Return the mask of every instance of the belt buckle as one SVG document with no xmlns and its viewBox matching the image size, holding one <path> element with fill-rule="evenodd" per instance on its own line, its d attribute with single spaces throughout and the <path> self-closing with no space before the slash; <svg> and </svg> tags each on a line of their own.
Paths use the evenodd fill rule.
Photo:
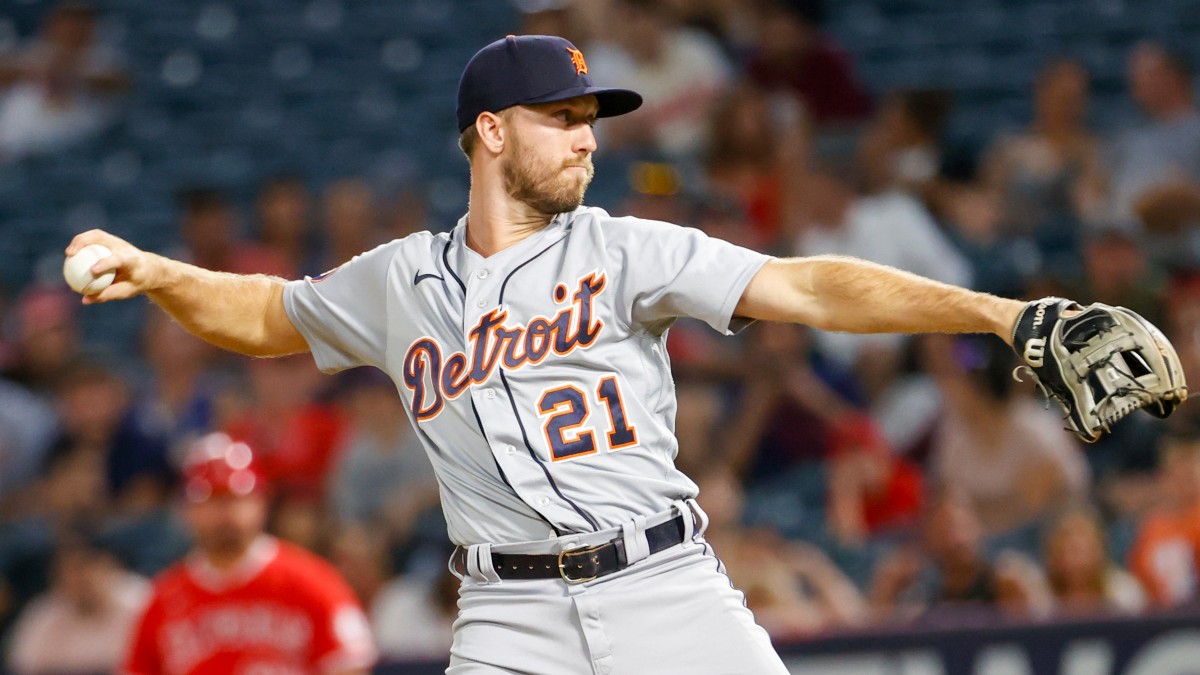
<svg viewBox="0 0 1200 675">
<path fill-rule="evenodd" d="M 566 549 L 560 552 L 557 557 L 557 565 L 560 576 L 567 584 L 575 585 L 587 582 L 598 578 L 598 574 L 586 577 L 571 577 L 568 572 L 564 560 L 565 556 L 570 555 L 586 555 L 594 553 L 600 550 L 605 544 L 595 546 Z"/>
</svg>

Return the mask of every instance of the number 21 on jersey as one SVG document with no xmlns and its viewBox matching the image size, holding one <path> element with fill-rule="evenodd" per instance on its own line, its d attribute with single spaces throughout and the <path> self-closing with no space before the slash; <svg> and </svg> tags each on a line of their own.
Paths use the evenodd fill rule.
<svg viewBox="0 0 1200 675">
<path fill-rule="evenodd" d="M 539 414 L 546 418 L 543 429 L 552 460 L 557 461 L 595 454 L 598 450 L 595 430 L 587 424 L 591 411 L 588 393 L 572 385 L 567 385 L 547 390 L 540 397 L 537 405 Z M 616 376 L 608 376 L 601 379 L 593 392 L 596 402 L 607 410 L 609 426 L 606 438 L 610 452 L 638 444 L 636 429 L 629 423 Z"/>
</svg>

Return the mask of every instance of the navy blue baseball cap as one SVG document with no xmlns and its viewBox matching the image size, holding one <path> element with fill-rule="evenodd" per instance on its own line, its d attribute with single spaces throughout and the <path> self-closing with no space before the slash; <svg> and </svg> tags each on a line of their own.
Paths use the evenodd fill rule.
<svg viewBox="0 0 1200 675">
<path fill-rule="evenodd" d="M 509 37 L 493 42 L 476 53 L 464 69 L 458 86 L 457 117 L 460 132 L 473 125 L 481 112 L 496 112 L 515 105 L 553 102 L 586 95 L 595 95 L 599 105 L 598 117 L 612 117 L 630 112 L 642 105 L 642 96 L 631 90 L 593 86 L 582 52 L 566 39 L 556 36 L 526 35 Z"/>
</svg>

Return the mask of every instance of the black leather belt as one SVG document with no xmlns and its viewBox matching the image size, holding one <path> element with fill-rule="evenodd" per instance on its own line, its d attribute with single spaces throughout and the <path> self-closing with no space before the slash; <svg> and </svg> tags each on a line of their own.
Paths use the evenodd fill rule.
<svg viewBox="0 0 1200 675">
<path fill-rule="evenodd" d="M 586 582 L 624 569 L 629 565 L 622 536 L 596 546 L 570 549 L 557 554 L 491 554 L 494 570 L 502 580 L 561 578 L 568 583 L 574 584 Z M 684 520 L 681 515 L 645 530 L 650 554 L 657 553 L 684 542 Z"/>
</svg>

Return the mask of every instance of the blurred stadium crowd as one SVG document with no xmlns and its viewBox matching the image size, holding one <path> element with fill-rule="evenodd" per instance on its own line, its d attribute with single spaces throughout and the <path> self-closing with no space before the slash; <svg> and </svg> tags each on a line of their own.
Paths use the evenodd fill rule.
<svg viewBox="0 0 1200 675">
<path fill-rule="evenodd" d="M 0 607 L 9 667 L 18 673 L 107 670 L 118 656 L 152 575 L 187 551 L 188 539 L 176 516 L 178 459 L 187 441 L 216 428 L 246 441 L 264 458 L 273 486 L 272 532 L 333 560 L 368 609 L 385 659 L 444 658 L 457 599 L 434 479 L 391 382 L 373 370 L 323 377 L 306 356 L 260 361 L 232 357 L 198 342 L 143 301 L 84 310 L 56 277 L 61 249 L 75 232 L 96 225 L 208 268 L 289 276 L 319 273 L 377 244 L 423 228 L 448 229 L 464 208 L 466 165 L 455 147 L 452 108 L 455 79 L 472 52 L 508 32 L 562 34 L 581 47 L 596 83 L 631 87 L 647 97 L 643 111 L 598 125 L 597 179 L 587 202 L 610 210 L 690 225 L 743 245 L 785 256 L 842 252 L 1009 297 L 1056 294 L 1129 306 L 1169 331 L 1193 382 L 1200 382 L 1200 143 L 1191 54 L 1177 49 L 1200 38 L 1200 7 L 1187 0 L 1143 4 L 1116 0 L 927 1 L 655 0 L 390 2 L 335 0 L 172 3 L 125 0 L 97 5 L 14 0 L 0 9 L 0 246 L 5 259 L 0 392 Z M 1186 406 L 1166 426 L 1136 414 L 1095 446 L 1081 447 L 1029 386 L 1012 380 L 1015 357 L 995 338 L 848 336 L 766 324 L 728 340 L 685 320 L 670 335 L 679 399 L 680 464 L 701 486 L 700 502 L 713 518 L 708 536 L 761 623 L 779 640 L 881 624 L 1019 620 L 1152 612 L 1196 602 L 1200 554 L 1200 410 Z"/>
</svg>

